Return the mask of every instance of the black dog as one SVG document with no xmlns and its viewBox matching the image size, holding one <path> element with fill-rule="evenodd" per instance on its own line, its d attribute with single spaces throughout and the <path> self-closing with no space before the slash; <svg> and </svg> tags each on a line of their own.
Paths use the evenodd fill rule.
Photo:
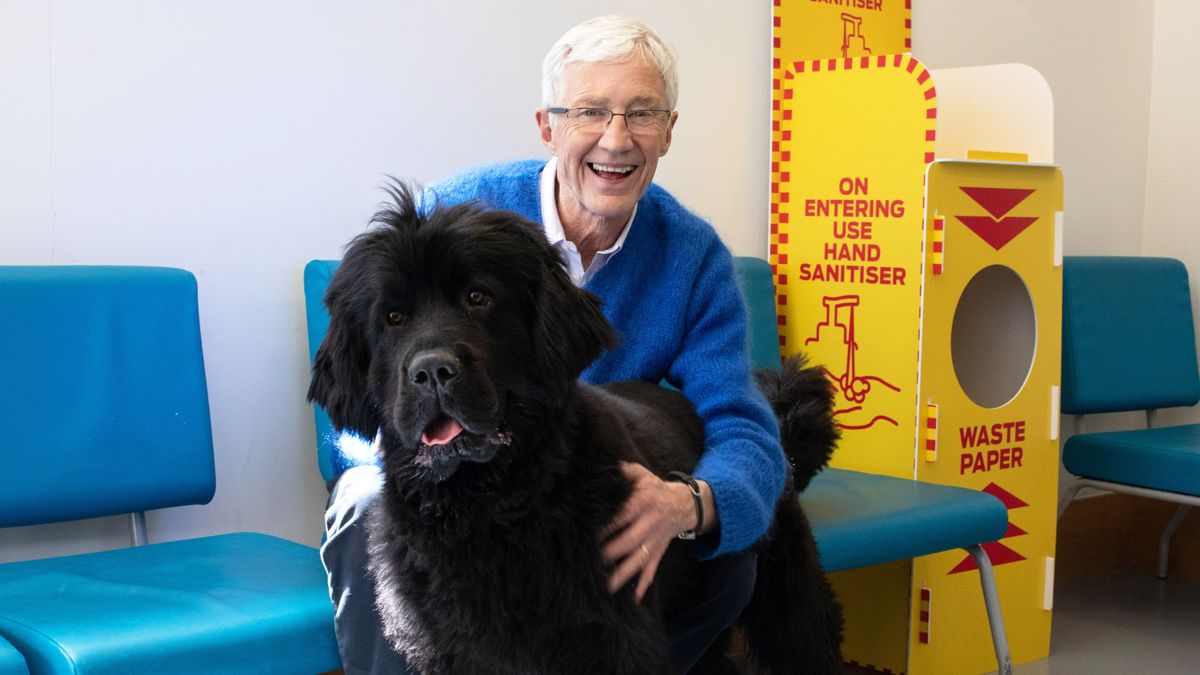
<svg viewBox="0 0 1200 675">
<path fill-rule="evenodd" d="M 372 563 L 385 630 L 413 667 L 425 673 L 604 674 L 672 672 L 661 616 L 695 592 L 695 557 L 685 541 L 672 544 L 647 597 L 639 605 L 630 585 L 611 595 L 597 537 L 632 491 L 619 469 L 620 460 L 640 462 L 661 476 L 672 470 L 691 471 L 703 446 L 703 428 L 685 397 L 653 384 L 630 382 L 594 387 L 576 380 L 584 368 L 615 340 L 594 296 L 573 286 L 540 228 L 515 214 L 462 204 L 422 214 L 408 188 L 393 189 L 396 204 L 374 217 L 379 227 L 353 240 L 325 295 L 331 326 L 316 356 L 309 398 L 326 408 L 334 424 L 370 438 L 380 434 L 386 489 L 371 529 Z M 751 664 L 777 674 L 839 672 L 841 613 L 819 566 L 815 545 L 795 494 L 827 460 L 837 436 L 831 417 L 832 393 L 821 373 L 790 364 L 781 376 L 760 373 L 760 382 L 780 417 L 785 443 L 796 470 L 779 503 L 772 532 L 759 544 L 756 593 L 742 620 Z M 704 657 L 705 668 L 729 668 L 719 643 Z"/>
</svg>

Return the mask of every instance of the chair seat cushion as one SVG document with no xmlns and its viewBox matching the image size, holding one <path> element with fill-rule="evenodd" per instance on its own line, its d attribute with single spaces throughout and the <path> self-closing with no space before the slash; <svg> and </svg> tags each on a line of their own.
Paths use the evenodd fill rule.
<svg viewBox="0 0 1200 675">
<path fill-rule="evenodd" d="M 7 675 L 28 675 L 28 670 L 24 659 L 21 655 L 13 646 L 0 638 L 0 673 Z"/>
<path fill-rule="evenodd" d="M 981 491 L 840 469 L 826 468 L 814 478 L 800 498 L 814 531 L 824 569 L 830 572 L 904 559 L 994 541 L 1004 536 L 1008 528 L 1008 511 L 999 499 Z"/>
<path fill-rule="evenodd" d="M 24 654 L 33 673 L 316 673 L 340 668 L 325 572 L 315 549 L 275 537 L 252 533 L 239 533 L 82 555 L 0 564 L 0 633 Z"/>
<path fill-rule="evenodd" d="M 1195 496 L 1200 496 L 1200 424 L 1137 430 L 1081 434 L 1072 437 L 1064 444 L 1063 459 L 1064 468 L 1076 476 Z"/>
</svg>

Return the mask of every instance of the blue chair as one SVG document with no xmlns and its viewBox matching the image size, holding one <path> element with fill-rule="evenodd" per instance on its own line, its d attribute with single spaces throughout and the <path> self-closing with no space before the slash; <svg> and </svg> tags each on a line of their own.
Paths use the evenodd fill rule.
<svg viewBox="0 0 1200 675">
<path fill-rule="evenodd" d="M 312 260 L 304 268 L 303 279 L 306 302 L 306 313 L 310 363 L 315 359 L 316 353 L 328 329 L 330 318 L 328 312 L 323 303 L 324 292 L 340 261 L 332 260 Z M 332 464 L 338 455 L 335 450 L 339 434 L 333 427 L 328 415 L 321 407 L 313 404 L 316 433 L 318 467 L 325 481 L 330 481 L 341 472 Z"/>
<path fill-rule="evenodd" d="M 834 572 L 961 548 L 965 548 L 977 563 L 1000 673 L 1011 673 L 1011 656 L 1005 632 L 992 567 L 981 545 L 1004 537 L 1008 527 L 1008 512 L 1002 503 L 993 496 L 974 490 L 830 468 L 824 469 L 800 496 L 814 531 L 825 571 Z M 753 257 L 735 258 L 735 271 L 748 308 L 750 333 L 748 348 L 752 361 L 759 366 L 778 368 L 780 363 L 773 276 L 767 262 Z M 313 357 L 328 327 L 329 318 L 321 300 L 338 261 L 313 259 L 305 268 L 304 279 L 310 350 Z M 333 476 L 332 451 L 337 436 L 323 410 L 314 405 L 319 465 L 326 478 Z"/>
<path fill-rule="evenodd" d="M 0 638 L 0 673 L 7 675 L 28 675 L 29 672 L 25 661 L 22 655 L 13 646 Z"/>
<path fill-rule="evenodd" d="M 1074 479 L 1060 502 L 1060 516 L 1081 488 L 1087 487 L 1173 502 L 1180 505 L 1160 536 L 1158 578 L 1166 578 L 1170 540 L 1193 506 L 1200 504 L 1200 424 L 1157 427 L 1156 409 L 1195 405 L 1200 399 L 1200 386 L 1189 281 L 1185 266 L 1176 259 L 1138 257 L 1067 257 L 1064 261 L 1063 307 L 1062 412 L 1076 416 L 1077 432 L 1064 443 L 1062 462 Z M 1098 433 L 1086 433 L 1084 415 L 1141 410 L 1146 412 L 1146 428 Z"/>
<path fill-rule="evenodd" d="M 321 672 L 340 668 L 324 571 L 316 549 L 267 535 L 246 532 L 148 545 L 143 514 L 148 510 L 209 502 L 215 491 L 214 458 L 198 317 L 196 280 L 189 272 L 164 267 L 0 267 L 0 383 L 0 445 L 0 528 L 129 514 L 134 546 L 111 551 L 0 564 L 0 635 L 19 650 L 31 673 L 240 673 Z"/>
</svg>

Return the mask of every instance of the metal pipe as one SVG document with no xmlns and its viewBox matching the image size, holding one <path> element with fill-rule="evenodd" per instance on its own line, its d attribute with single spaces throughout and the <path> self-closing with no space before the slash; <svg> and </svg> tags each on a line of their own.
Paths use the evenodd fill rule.
<svg viewBox="0 0 1200 675">
<path fill-rule="evenodd" d="M 1169 546 L 1172 538 L 1193 507 L 1189 504 L 1181 504 L 1173 515 L 1160 536 L 1159 545 L 1159 556 L 1157 572 L 1157 578 L 1166 580 L 1167 576 L 1169 557 Z"/>
<path fill-rule="evenodd" d="M 129 514 L 130 518 L 130 525 L 131 541 L 133 546 L 144 546 L 148 543 L 145 514 L 144 512 L 135 512 Z"/>
<path fill-rule="evenodd" d="M 1002 616 L 992 565 L 986 553 L 979 544 L 965 548 L 977 563 L 982 588 L 998 666 L 998 675 L 1012 675 L 1012 660 Z"/>
</svg>

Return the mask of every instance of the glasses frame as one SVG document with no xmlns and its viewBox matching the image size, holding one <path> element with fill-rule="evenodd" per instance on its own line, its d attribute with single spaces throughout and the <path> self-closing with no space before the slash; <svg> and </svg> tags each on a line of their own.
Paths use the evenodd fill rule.
<svg viewBox="0 0 1200 675">
<path fill-rule="evenodd" d="M 598 127 L 592 131 L 600 132 L 606 130 L 617 115 L 625 118 L 625 126 L 632 133 L 664 133 L 668 127 L 673 110 L 659 109 L 642 109 L 628 110 L 623 113 L 618 113 L 606 108 L 588 106 L 568 107 L 554 106 L 546 109 L 550 114 L 571 116 L 572 111 L 594 111 L 607 113 L 608 117 L 602 128 Z M 648 128 L 637 125 L 630 125 L 628 115 L 638 113 L 665 113 L 665 115 L 657 115 L 649 118 L 656 123 Z M 568 117 L 571 121 L 580 126 L 584 126 L 590 123 L 588 120 L 577 117 Z M 659 128 L 658 120 L 663 120 L 664 124 Z"/>
</svg>

